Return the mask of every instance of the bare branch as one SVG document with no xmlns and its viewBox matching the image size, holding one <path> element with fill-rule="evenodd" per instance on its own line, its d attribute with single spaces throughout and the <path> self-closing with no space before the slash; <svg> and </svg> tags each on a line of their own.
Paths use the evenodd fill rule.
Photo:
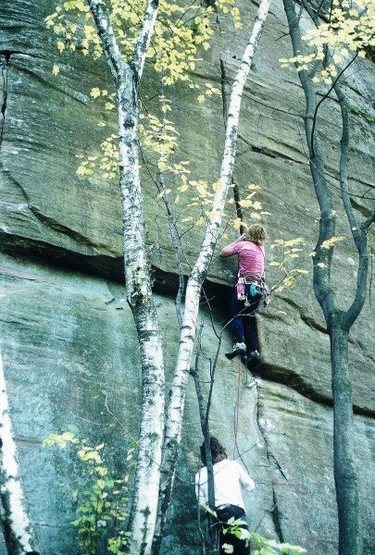
<svg viewBox="0 0 375 555">
<path fill-rule="evenodd" d="M 167 215 L 169 232 L 172 246 L 175 253 L 179 283 L 178 291 L 175 300 L 177 320 L 180 328 L 181 328 L 183 319 L 182 300 L 185 289 L 185 280 L 183 272 L 182 259 L 182 248 L 181 239 L 178 233 L 175 215 L 171 201 L 164 181 L 164 177 L 162 172 L 157 172 L 157 179 L 162 193 L 163 191 L 163 200 L 165 204 Z"/>
<path fill-rule="evenodd" d="M 361 230 L 366 233 L 368 232 L 372 225 L 375 221 L 375 210 L 361 225 Z"/>
<path fill-rule="evenodd" d="M 202 323 L 197 334 L 197 348 L 195 364 L 195 368 L 190 372 L 194 379 L 195 386 L 199 409 L 201 427 L 204 440 L 205 459 L 207 470 L 208 494 L 208 503 L 211 510 L 215 511 L 215 488 L 214 481 L 213 464 L 210 445 L 210 438 L 208 418 L 209 406 L 206 406 L 199 379 L 199 367 L 201 348 L 201 338 L 203 329 L 203 325 Z M 218 529 L 213 526 L 215 521 L 214 517 L 210 513 L 208 516 L 208 533 L 211 545 L 215 548 L 218 538 Z"/>
<path fill-rule="evenodd" d="M 336 82 L 334 86 L 334 89 L 340 105 L 342 122 L 342 135 L 340 145 L 340 154 L 339 171 L 341 196 L 353 239 L 358 251 L 361 249 L 361 235 L 356 217 L 350 201 L 350 197 L 348 191 L 348 183 L 347 170 L 349 146 L 349 119 L 346 99 L 341 89 L 340 83 Z"/>
<path fill-rule="evenodd" d="M 342 329 L 348 332 L 361 312 L 366 299 L 368 268 L 369 261 L 368 259 L 367 236 L 364 232 L 361 237 L 359 253 L 359 259 L 357 277 L 355 293 L 355 297 L 350 307 L 342 316 Z"/>
<path fill-rule="evenodd" d="M 355 55 L 346 66 L 344 66 L 335 79 L 327 92 L 325 93 L 317 104 L 315 108 L 313 119 L 313 124 L 312 128 L 311 137 L 312 153 L 314 153 L 314 143 L 315 131 L 317 120 L 318 111 L 320 107 L 323 103 L 328 97 L 339 81 L 342 76 L 351 65 L 355 61 L 359 54 L 355 54 Z"/>
</svg>

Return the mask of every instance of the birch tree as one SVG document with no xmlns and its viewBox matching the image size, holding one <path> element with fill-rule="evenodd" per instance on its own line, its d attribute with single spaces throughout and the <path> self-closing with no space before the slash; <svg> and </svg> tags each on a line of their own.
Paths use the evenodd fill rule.
<svg viewBox="0 0 375 555">
<path fill-rule="evenodd" d="M 303 42 L 299 25 L 300 17 L 296 12 L 294 0 L 283 0 L 294 53 L 292 60 L 296 66 L 304 94 L 306 110 L 304 118 L 306 142 L 308 149 L 311 176 L 320 212 L 319 233 L 313 259 L 313 285 L 315 294 L 324 315 L 330 340 L 334 421 L 334 473 L 339 524 L 339 555 L 360 555 L 361 543 L 357 475 L 355 461 L 351 378 L 349 374 L 348 345 L 350 330 L 361 312 L 366 298 L 369 260 L 368 245 L 368 232 L 375 220 L 375 210 L 371 210 L 369 216 L 361 221 L 352 206 L 348 180 L 348 159 L 350 136 L 348 105 L 341 85 L 347 68 L 353 63 L 356 57 L 365 55 L 365 48 L 373 43 L 373 15 L 364 9 L 362 22 L 357 20 L 361 13 L 345 13 L 345 7 L 336 2 L 332 3 L 329 22 L 319 34 L 320 20 L 308 2 L 301 2 L 317 26 L 318 31 L 309 35 L 317 49 L 311 53 Z M 332 277 L 335 245 L 344 239 L 336 236 L 337 212 L 333 193 L 327 178 L 325 154 L 319 135 L 318 109 L 333 91 L 340 106 L 341 126 L 340 158 L 338 168 L 340 198 L 348 226 L 348 235 L 351 239 L 357 252 L 358 261 L 356 282 L 346 288 L 353 291 L 352 299 L 347 293 L 347 299 L 338 300 Z M 328 92 L 318 101 L 318 93 L 315 83 L 321 82 L 318 73 L 319 69 L 323 80 L 328 86 Z M 374 11 L 374 5 L 365 0 L 364 4 Z M 336 47 L 335 54 L 331 54 L 329 46 Z M 342 306 L 349 299 L 348 306 Z M 353 21 L 347 19 L 352 15 Z"/>
<path fill-rule="evenodd" d="M 189 277 L 185 297 L 185 307 L 181 329 L 179 348 L 174 376 L 171 388 L 167 412 L 163 448 L 163 458 L 159 499 L 158 521 L 154 544 L 157 548 L 160 543 L 163 531 L 172 488 L 181 434 L 183 413 L 187 382 L 190 370 L 197 327 L 199 305 L 202 286 L 207 274 L 217 241 L 228 192 L 231 183 L 236 152 L 240 111 L 243 90 L 269 9 L 270 0 L 262 0 L 259 6 L 254 26 L 241 60 L 240 66 L 232 86 L 226 126 L 224 149 L 217 188 L 203 242 L 197 259 Z"/>
<path fill-rule="evenodd" d="M 138 113 L 138 93 L 146 55 L 157 16 L 158 0 L 149 0 L 146 7 L 143 24 L 137 38 L 133 54 L 129 61 L 125 61 L 121 54 L 112 26 L 103 2 L 99 0 L 88 0 L 89 5 L 107 62 L 110 68 L 116 90 L 118 117 L 120 181 L 123 216 L 123 239 L 125 276 L 127 300 L 133 314 L 138 337 L 142 371 L 142 404 L 138 459 L 134 491 L 131 527 L 134 550 L 140 553 L 149 552 L 153 531 L 157 505 L 157 494 L 159 483 L 159 469 L 161 461 L 161 447 L 164 418 L 164 367 L 161 332 L 151 289 L 151 282 L 146 255 L 145 236 L 140 184 L 137 135 Z"/>
<path fill-rule="evenodd" d="M 17 449 L 13 434 L 3 365 L 2 355 L 0 350 L 0 497 L 1 505 L 0 509 L 2 526 L 6 545 L 9 554 L 16 555 L 39 555 L 35 548 L 35 542 L 33 536 L 32 528 L 26 507 L 19 471 L 17 459 Z"/>
<path fill-rule="evenodd" d="M 159 550 L 172 488 L 182 423 L 185 395 L 195 339 L 201 291 L 216 244 L 229 187 L 231 183 L 236 150 L 239 116 L 243 89 L 268 11 L 270 0 L 262 0 L 254 26 L 233 85 L 227 120 L 224 151 L 219 178 L 215 186 L 215 194 L 203 243 L 187 285 L 179 349 L 168 411 L 164 412 L 164 371 L 162 338 L 151 290 L 151 280 L 147 262 L 138 151 L 138 96 L 145 61 L 158 13 L 159 1 L 147 1 L 142 23 L 135 37 L 133 52 L 123 53 L 106 5 L 103 0 L 86 0 L 94 21 L 99 43 L 91 36 L 85 38 L 84 48 L 88 48 L 89 40 L 93 41 L 96 53 L 100 47 L 110 69 L 115 90 L 118 119 L 120 187 L 122 200 L 124 260 L 127 301 L 132 311 L 139 341 L 142 371 L 142 407 L 138 458 L 133 503 L 131 529 L 134 553 L 150 553 L 153 535 L 155 552 Z M 206 14 L 202 21 L 196 15 L 194 21 L 198 28 L 198 43 L 208 39 L 211 33 Z M 222 0 L 215 3 L 216 8 L 221 4 L 230 11 L 238 26 L 238 15 L 233 0 Z M 87 15 L 85 3 L 79 0 L 64 3 L 65 9 L 77 9 Z M 169 63 L 165 84 L 171 83 L 177 76 L 172 74 L 173 66 Z M 181 66 L 192 68 L 194 61 L 188 49 L 187 61 Z M 113 17 L 121 2 L 112 0 Z M 209 5 L 204 13 L 212 14 L 214 10 Z M 66 44 L 59 41 L 58 48 L 63 51 Z M 159 490 L 160 469 L 162 469 L 162 480 Z M 76 31 L 69 23 L 71 34 Z M 181 75 L 181 67 L 174 72 Z M 54 25 L 54 14 L 49 22 Z M 163 170 L 163 161 L 158 170 Z M 155 531 L 157 505 L 157 523 Z"/>
</svg>

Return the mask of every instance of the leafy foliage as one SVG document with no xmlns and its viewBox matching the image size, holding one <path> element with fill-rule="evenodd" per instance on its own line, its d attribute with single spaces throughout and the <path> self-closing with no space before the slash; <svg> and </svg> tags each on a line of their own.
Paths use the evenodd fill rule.
<svg viewBox="0 0 375 555">
<path fill-rule="evenodd" d="M 235 519 L 233 516 L 228 522 L 223 525 L 223 535 L 233 535 L 237 538 L 244 540 L 247 546 L 250 541 L 252 545 L 252 549 L 251 553 L 254 555 L 301 555 L 307 551 L 304 548 L 286 543 L 280 543 L 274 540 L 267 539 L 261 535 L 254 532 L 250 532 L 245 528 L 241 527 L 247 523 L 241 519 Z M 224 552 L 228 554 L 233 553 L 233 546 L 225 543 L 223 547 Z"/>
<path fill-rule="evenodd" d="M 292 63 L 296 64 L 299 71 L 310 69 L 312 65 L 324 61 L 313 78 L 314 82 L 323 82 L 330 85 L 341 69 L 353 54 L 364 58 L 368 48 L 375 46 L 375 35 L 374 31 L 375 21 L 375 4 L 373 0 L 359 0 L 354 4 L 347 0 L 333 0 L 328 22 L 322 23 L 317 27 L 305 33 L 302 37 L 310 51 L 306 54 L 299 54 L 288 59 L 280 59 L 281 64 L 285 66 Z M 331 52 L 328 60 L 327 56 L 327 50 Z"/>
<path fill-rule="evenodd" d="M 271 247 L 274 253 L 274 259 L 269 264 L 280 272 L 282 277 L 281 282 L 272 290 L 275 292 L 280 292 L 284 289 L 295 285 L 297 275 L 308 274 L 306 269 L 299 267 L 306 252 L 305 243 L 304 239 L 300 237 L 288 240 L 280 239 L 274 241 Z"/>
<path fill-rule="evenodd" d="M 169 2 L 161 0 L 151 44 L 147 52 L 148 68 L 161 80 L 161 90 L 182 81 L 193 91 L 197 91 L 197 100 L 200 104 L 210 97 L 221 94 L 220 89 L 211 83 L 205 83 L 201 86 L 195 81 L 193 73 L 199 60 L 199 51 L 209 49 L 217 14 L 229 14 L 236 29 L 241 27 L 240 13 L 235 0 L 218 0 L 214 3 L 193 1 L 187 5 L 183 2 Z M 179 134 L 171 117 L 171 102 L 163 92 L 156 98 L 157 108 L 153 114 L 146 110 L 140 113 L 139 138 L 143 153 L 147 155 L 147 163 L 153 166 L 167 178 L 180 181 L 175 201 L 177 205 L 181 193 L 191 187 L 197 193 L 196 202 L 202 202 L 203 194 L 211 187 L 199 180 L 187 180 L 186 176 L 190 174 L 189 161 L 179 159 L 177 155 Z M 57 36 L 56 46 L 60 54 L 76 50 L 97 60 L 102 56 L 102 50 L 87 2 L 83 0 L 59 1 L 56 8 L 45 20 L 46 26 Z M 138 34 L 142 25 L 146 0 L 129 0 L 125 3 L 120 0 L 107 0 L 105 4 L 124 60 L 129 62 L 133 54 Z M 110 133 L 99 146 L 99 152 L 78 155 L 79 163 L 77 174 L 88 178 L 98 171 L 105 180 L 118 179 L 118 160 L 117 134 Z M 114 94 L 95 86 L 89 95 L 99 103 L 103 111 L 112 111 L 115 107 Z M 61 69 L 55 63 L 51 72 L 57 76 Z M 209 202 L 210 195 L 205 195 L 204 205 Z M 98 125 L 106 128 L 106 123 L 102 121 Z M 204 222 L 204 215 L 198 222 Z"/>
<path fill-rule="evenodd" d="M 128 489 L 129 475 L 133 462 L 134 448 L 129 448 L 126 459 L 128 468 L 124 476 L 116 479 L 111 472 L 105 465 L 103 452 L 105 447 L 103 443 L 95 447 L 90 447 L 85 440 L 78 437 L 71 430 L 60 434 L 51 434 L 42 442 L 46 446 L 56 446 L 62 449 L 70 448 L 80 465 L 83 478 L 75 477 L 75 487 L 71 494 L 76 507 L 76 518 L 72 523 L 77 530 L 79 545 L 86 555 L 123 555 L 128 553 L 129 533 L 124 529 L 127 518 L 126 506 L 128 499 Z"/>
<path fill-rule="evenodd" d="M 256 533 L 252 533 L 251 536 L 253 544 L 253 548 L 252 553 L 254 555 L 300 555 L 307 552 L 305 549 L 299 546 L 292 545 L 288 543 L 280 543 L 273 540 L 267 539 L 260 535 Z"/>
<path fill-rule="evenodd" d="M 180 81 L 187 81 L 195 88 L 190 74 L 196 67 L 198 51 L 201 46 L 206 51 L 210 46 L 209 41 L 214 32 L 213 25 L 215 13 L 230 14 L 237 29 L 241 27 L 240 13 L 233 0 L 217 0 L 214 8 L 206 3 L 192 1 L 190 5 L 181 2 L 161 0 L 159 4 L 159 13 L 150 47 L 147 53 L 148 61 L 157 73 L 161 74 L 163 85 L 170 85 Z M 95 60 L 102 56 L 102 50 L 87 2 L 83 0 L 59 1 L 54 12 L 45 18 L 46 24 L 58 38 L 56 45 L 59 52 L 78 49 L 85 55 L 91 54 Z M 146 0 L 107 0 L 105 4 L 120 47 L 125 60 L 129 62 L 133 54 L 139 31 L 143 24 L 143 15 L 146 5 Z"/>
</svg>

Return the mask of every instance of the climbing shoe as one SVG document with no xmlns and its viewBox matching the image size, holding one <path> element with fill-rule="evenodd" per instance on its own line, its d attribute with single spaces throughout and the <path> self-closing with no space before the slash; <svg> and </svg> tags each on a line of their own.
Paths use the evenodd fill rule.
<svg viewBox="0 0 375 555">
<path fill-rule="evenodd" d="M 254 350 L 253 352 L 252 350 L 248 358 L 248 369 L 250 370 L 254 370 L 258 368 L 261 364 L 263 360 L 263 358 L 261 354 L 260 354 L 258 350 Z"/>
<path fill-rule="evenodd" d="M 225 353 L 225 356 L 230 360 L 231 360 L 237 356 L 241 356 L 246 355 L 246 344 L 244 343 L 235 343 L 231 352 Z"/>
</svg>

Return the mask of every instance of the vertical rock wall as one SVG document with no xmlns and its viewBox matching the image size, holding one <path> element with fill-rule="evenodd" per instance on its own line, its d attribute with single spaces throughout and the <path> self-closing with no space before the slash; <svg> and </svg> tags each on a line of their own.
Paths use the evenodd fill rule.
<svg viewBox="0 0 375 555">
<path fill-rule="evenodd" d="M 100 112 L 90 98 L 91 88 L 108 82 L 105 66 L 74 54 L 60 62 L 62 76 L 52 77 L 51 67 L 58 60 L 52 40 L 42 20 L 53 8 L 53 0 L 3 0 L 0 5 L 1 44 L 0 49 L 0 336 L 14 428 L 27 502 L 41 549 L 48 555 L 73 555 L 78 552 L 70 524 L 74 508 L 68 493 L 76 467 L 68 454 L 42 448 L 41 442 L 48 434 L 75 425 L 83 437 L 108 444 L 110 461 L 121 470 L 128 442 L 137 432 L 140 384 L 136 337 L 122 287 L 121 219 L 118 187 L 95 177 L 89 179 L 76 176 L 76 152 L 95 153 L 106 132 L 97 127 L 98 116 L 109 125 L 114 125 L 114 116 Z M 282 291 L 260 317 L 259 325 L 265 360 L 263 374 L 244 383 L 244 369 L 236 362 L 229 364 L 223 355 L 231 340 L 225 335 L 216 376 L 212 412 L 212 431 L 222 439 L 231 456 L 241 455 L 258 487 L 246 500 L 251 527 L 267 535 L 304 546 L 315 555 L 337 554 L 336 515 L 332 469 L 332 421 L 328 337 L 307 276 L 294 289 Z M 240 197 L 250 182 L 261 185 L 260 199 L 272 215 L 268 220 L 268 261 L 272 260 L 271 239 L 305 236 L 307 254 L 314 248 L 318 212 L 312 190 L 303 136 L 303 96 L 293 70 L 281 70 L 277 59 L 291 52 L 281 3 L 275 1 L 245 94 L 235 175 Z M 374 325 L 371 306 L 368 302 L 351 334 L 350 352 L 354 394 L 364 554 L 369 555 L 375 551 L 373 498 L 374 446 Z M 201 438 L 195 392 L 190 383 L 176 488 L 163 547 L 164 553 L 191 554 L 200 552 L 193 484 Z M 192 160 L 192 177 L 216 180 L 222 148 L 223 129 L 222 98 L 213 97 L 200 107 L 194 95 L 178 89 L 178 108 L 172 112 L 181 133 L 182 158 Z M 374 95 L 373 65 L 365 59 L 358 66 L 345 87 L 353 109 L 353 140 L 349 168 L 353 188 L 372 182 L 374 155 L 370 100 Z M 156 291 L 172 292 L 176 282 L 175 264 L 157 194 L 151 181 L 145 177 L 144 197 Z M 244 30 L 237 33 L 223 20 L 211 51 L 204 55 L 197 78 L 217 85 L 232 78 L 254 9 L 243 3 Z M 225 320 L 225 303 L 235 276 L 234 264 L 214 258 L 207 285 L 214 317 L 204 312 L 202 372 L 206 373 L 218 343 L 211 322 L 220 330 Z M 355 276 L 355 254 L 347 244 L 338 247 L 335 278 L 343 307 L 350 300 Z M 178 341 L 173 300 L 160 294 L 158 302 L 167 348 L 167 366 L 170 377 Z M 330 100 L 322 113 L 323 139 L 328 145 L 339 138 L 336 103 Z M 201 227 L 185 235 L 186 273 L 202 237 Z M 328 153 L 328 168 L 334 187 L 337 146 Z M 356 197 L 357 212 L 366 215 L 369 207 L 367 201 Z M 198 212 L 181 205 L 180 213 L 198 218 Z M 234 216 L 233 205 L 228 206 L 227 218 Z M 145 95 L 155 85 L 146 82 Z M 280 278 L 269 271 L 271 283 Z M 309 269 L 309 256 L 302 262 Z M 344 219 L 339 225 L 345 231 Z"/>
</svg>

